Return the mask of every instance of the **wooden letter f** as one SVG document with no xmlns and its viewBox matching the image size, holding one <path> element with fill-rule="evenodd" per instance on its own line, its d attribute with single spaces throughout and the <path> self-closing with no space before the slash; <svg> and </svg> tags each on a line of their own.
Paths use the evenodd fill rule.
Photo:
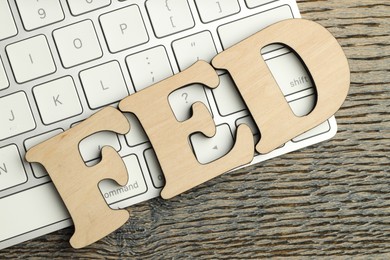
<svg viewBox="0 0 390 260">
<path fill-rule="evenodd" d="M 102 152 L 102 159 L 100 163 L 92 167 L 87 167 L 81 157 L 78 148 L 80 141 L 86 137 L 97 132 L 105 130 L 112 131 L 117 133 L 124 134 L 128 132 L 130 127 L 128 122 L 121 112 L 111 107 L 107 107 L 71 129 L 34 147 L 27 152 L 26 159 L 30 162 L 38 162 L 42 164 L 49 173 L 73 220 L 75 228 L 75 232 L 70 241 L 73 248 L 80 248 L 86 246 L 104 237 L 124 224 L 129 219 L 129 213 L 125 210 L 114 210 L 110 209 L 100 192 L 97 184 L 103 179 L 111 178 L 116 181 L 121 185 L 126 185 L 128 178 L 127 170 L 121 158 L 112 147 L 103 147 Z"/>
</svg>

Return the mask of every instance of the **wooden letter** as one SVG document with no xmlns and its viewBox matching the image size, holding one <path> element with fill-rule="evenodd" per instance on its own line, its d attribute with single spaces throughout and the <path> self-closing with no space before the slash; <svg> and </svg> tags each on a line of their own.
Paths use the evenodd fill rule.
<svg viewBox="0 0 390 260">
<path fill-rule="evenodd" d="M 260 153 L 267 153 L 300 134 L 320 124 L 333 115 L 339 108 L 345 99 L 349 88 L 350 76 L 348 62 L 340 46 L 334 37 L 323 27 L 316 23 L 301 19 L 293 19 L 280 22 L 270 26 L 217 55 L 212 61 L 213 67 L 227 69 L 232 77 L 250 112 L 261 132 L 261 138 L 255 149 Z M 288 46 L 295 51 L 302 60 L 310 72 L 317 90 L 317 104 L 311 113 L 303 117 L 296 117 L 292 112 L 260 53 L 261 48 L 273 43 L 280 43 Z"/>
<path fill-rule="evenodd" d="M 242 125 L 238 128 L 236 142 L 231 151 L 226 155 L 208 164 L 199 164 L 189 144 L 189 135 L 196 132 L 203 132 L 208 138 L 215 134 L 215 125 L 209 112 L 203 103 L 197 102 L 192 105 L 193 114 L 191 118 L 183 122 L 178 122 L 173 113 L 168 100 L 169 94 L 175 90 L 192 83 L 200 83 L 212 88 L 217 87 L 219 80 L 218 76 L 212 66 L 203 61 L 199 61 L 186 70 L 139 92 L 135 95 L 127 97 L 120 102 L 119 106 L 120 110 L 134 113 L 138 118 L 150 140 L 159 161 L 166 180 L 166 184 L 160 195 L 166 199 L 170 198 L 234 168 L 250 162 L 253 158 L 254 149 L 253 136 L 248 126 Z"/>
<path fill-rule="evenodd" d="M 127 120 L 120 111 L 111 107 L 107 107 L 92 116 L 78 125 L 32 148 L 27 152 L 26 157 L 27 161 L 32 162 L 39 162 L 45 167 L 53 181 L 69 212 L 73 220 L 75 227 L 75 232 L 70 241 L 71 245 L 75 248 L 80 248 L 88 245 L 104 237 L 124 224 L 129 219 L 129 213 L 125 210 L 113 210 L 109 208 L 98 188 L 98 183 L 103 179 L 112 178 L 121 185 L 126 185 L 128 177 L 127 170 L 121 158 L 112 147 L 103 147 L 102 152 L 102 159 L 100 163 L 92 167 L 87 167 L 82 159 L 80 155 L 78 146 L 80 141 L 91 134 L 101 131 L 106 130 L 124 134 L 128 132 L 130 127 Z"/>
</svg>

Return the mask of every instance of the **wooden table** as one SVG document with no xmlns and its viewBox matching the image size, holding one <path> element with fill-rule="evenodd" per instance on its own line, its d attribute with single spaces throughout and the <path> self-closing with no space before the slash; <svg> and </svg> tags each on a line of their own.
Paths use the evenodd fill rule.
<svg viewBox="0 0 390 260">
<path fill-rule="evenodd" d="M 61 257 L 94 258 L 125 258 L 130 257 L 151 259 L 162 258 L 248 258 L 281 257 L 305 258 L 323 256 L 330 258 L 351 257 L 390 259 L 390 3 L 386 1 L 364 0 L 330 0 L 326 1 L 300 0 L 299 6 L 304 18 L 316 21 L 328 28 L 340 42 L 349 58 L 352 82 L 349 96 L 336 116 L 339 126 L 339 132 L 332 140 L 219 177 L 193 190 L 171 200 L 156 199 L 131 207 L 132 216 L 130 221 L 118 231 L 85 249 L 75 250 L 67 244 L 74 228 L 65 229 L 1 251 L 0 258 L 33 256 L 45 258 Z"/>
</svg>

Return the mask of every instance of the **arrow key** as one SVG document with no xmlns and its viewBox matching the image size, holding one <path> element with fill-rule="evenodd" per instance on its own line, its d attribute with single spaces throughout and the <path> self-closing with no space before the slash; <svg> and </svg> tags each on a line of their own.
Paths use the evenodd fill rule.
<svg viewBox="0 0 390 260">
<path fill-rule="evenodd" d="M 216 127 L 216 133 L 213 137 L 209 138 L 204 135 L 200 133 L 193 134 L 190 138 L 193 149 L 198 161 L 202 164 L 206 164 L 211 162 L 223 156 L 229 152 L 233 148 L 234 142 L 229 126 L 227 124 L 223 124 Z"/>
</svg>

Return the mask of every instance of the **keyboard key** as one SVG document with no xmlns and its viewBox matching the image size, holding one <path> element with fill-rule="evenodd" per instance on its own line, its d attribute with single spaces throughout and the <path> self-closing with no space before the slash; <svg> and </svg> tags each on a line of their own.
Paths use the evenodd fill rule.
<svg viewBox="0 0 390 260">
<path fill-rule="evenodd" d="M 221 26 L 217 29 L 224 49 L 228 48 L 237 43 L 243 39 L 248 37 L 266 27 L 276 22 L 293 17 L 290 7 L 286 5 L 264 12 L 253 15 Z"/>
<path fill-rule="evenodd" d="M 126 63 L 132 79 L 134 87 L 138 91 L 142 89 L 158 82 L 172 75 L 173 75 L 169 60 L 166 53 L 164 46 L 159 46 L 126 57 Z"/>
<path fill-rule="evenodd" d="M 212 90 L 217 106 L 219 113 L 224 116 L 246 109 L 246 106 L 239 93 L 231 77 L 227 74 L 220 75 L 220 83 L 218 87 Z"/>
<path fill-rule="evenodd" d="M 217 54 L 216 48 L 210 32 L 205 31 L 174 41 L 172 44 L 173 50 L 179 66 L 181 71 L 187 68 L 197 61 L 199 60 L 203 60 L 209 63 L 213 57 Z"/>
<path fill-rule="evenodd" d="M 112 12 L 101 16 L 100 21 L 104 34 L 106 40 L 110 51 L 112 52 L 116 52 L 145 43 L 149 40 L 148 34 L 145 27 L 144 22 L 139 9 L 136 5 L 132 5 Z"/>
<path fill-rule="evenodd" d="M 26 149 L 27 150 L 28 150 L 34 146 L 54 136 L 63 132 L 63 130 L 61 129 L 58 129 L 51 131 L 25 140 L 24 145 Z M 45 176 L 48 174 L 44 167 L 41 164 L 37 163 L 31 163 L 31 165 L 33 172 L 34 176 L 38 178 Z"/>
<path fill-rule="evenodd" d="M 175 116 L 178 121 L 183 121 L 189 119 L 192 115 L 192 106 L 195 102 L 199 101 L 203 103 L 208 109 L 211 114 L 211 111 L 207 97 L 203 86 L 199 84 L 193 84 L 186 87 L 181 88 L 171 93 L 168 97 L 169 102 L 173 112 Z"/>
<path fill-rule="evenodd" d="M 301 61 L 297 57 L 294 53 L 290 52 L 289 53 L 266 60 L 266 63 L 271 71 L 277 83 L 285 96 L 296 93 L 309 88 L 313 87 L 311 79 Z"/>
<path fill-rule="evenodd" d="M 9 87 L 9 83 L 4 67 L 0 56 L 0 90 L 5 89 Z"/>
<path fill-rule="evenodd" d="M 34 129 L 36 125 L 25 93 L 23 92 L 19 92 L 0 98 L 0 140 L 8 138 Z"/>
<path fill-rule="evenodd" d="M 128 95 L 126 84 L 123 78 L 122 72 L 119 63 L 114 61 L 86 70 L 80 72 L 80 77 L 87 99 L 89 106 L 94 109 L 116 102 L 122 99 Z"/>
<path fill-rule="evenodd" d="M 14 194 L 14 195 L 5 197 L 0 200 L 0 207 L 2 211 L 1 219 L 2 227 L 0 234 L 0 241 L 3 241 L 13 237 L 21 235 L 34 230 L 48 226 L 69 218 L 69 215 L 60 197 L 53 184 L 51 182 Z"/>
<path fill-rule="evenodd" d="M 147 191 L 147 187 L 136 155 L 130 155 L 123 158 L 125 164 L 128 171 L 129 177 L 128 183 L 122 187 L 115 182 L 111 180 L 104 180 L 99 183 L 99 187 L 107 203 L 110 204 L 136 196 L 146 192 Z"/>
<path fill-rule="evenodd" d="M 67 0 L 72 15 L 79 15 L 88 12 L 107 6 L 111 3 L 111 0 Z"/>
<path fill-rule="evenodd" d="M 236 121 L 236 127 L 237 127 L 241 124 L 246 124 L 251 130 L 254 136 L 255 135 L 259 135 L 259 131 L 257 126 L 253 120 L 251 116 L 247 116 L 240 118 L 237 120 Z"/>
<path fill-rule="evenodd" d="M 109 146 L 113 147 L 116 151 L 119 151 L 121 147 L 120 146 L 118 138 L 116 134 L 112 132 L 106 131 L 102 132 L 99 132 L 87 137 L 80 142 L 79 147 L 80 153 L 84 161 L 90 161 L 101 157 L 101 150 L 103 146 Z"/>
<path fill-rule="evenodd" d="M 21 159 L 18 149 L 15 144 L 0 148 L 0 191 L 23 183 L 27 181 L 27 177 Z"/>
<path fill-rule="evenodd" d="M 239 12 L 240 11 L 240 7 L 237 0 L 225 0 L 221 1 L 207 0 L 195 0 L 196 5 L 202 21 L 203 23 L 207 23 L 224 17 L 232 15 Z"/>
<path fill-rule="evenodd" d="M 73 80 L 70 76 L 67 76 L 35 87 L 34 86 L 33 91 L 34 95 L 42 120 L 44 124 L 50 124 L 79 114 L 82 112 L 82 108 L 79 99 Z"/>
<path fill-rule="evenodd" d="M 146 5 L 147 9 L 156 37 L 160 38 L 169 35 L 191 28 L 195 25 L 190 8 L 188 4 L 187 0 L 147 0 Z"/>
<path fill-rule="evenodd" d="M 6 49 L 15 78 L 18 83 L 23 83 L 30 80 L 54 73 L 56 69 L 46 38 L 42 34 L 37 36 L 33 37 L 7 46 Z"/>
<path fill-rule="evenodd" d="M 252 8 L 263 5 L 273 2 L 278 1 L 276 0 L 245 0 L 246 3 L 249 8 Z"/>
<path fill-rule="evenodd" d="M 315 136 L 318 135 L 323 134 L 329 131 L 330 131 L 330 126 L 328 121 L 325 121 L 319 125 L 296 137 L 297 138 L 292 139 L 293 142 L 299 142 Z"/>
<path fill-rule="evenodd" d="M 154 187 L 159 188 L 163 187 L 165 183 L 165 179 L 158 161 L 154 152 L 152 149 L 149 149 L 144 152 L 144 154 L 147 165 Z"/>
<path fill-rule="evenodd" d="M 55 42 L 57 46 L 60 57 L 64 67 L 67 68 L 75 66 L 101 57 L 102 56 L 102 52 L 100 48 L 100 44 L 96 35 L 94 27 L 90 20 L 84 20 L 86 21 L 79 22 L 54 31 L 53 34 Z"/>
<path fill-rule="evenodd" d="M 289 105 L 293 112 L 296 116 L 301 117 L 307 115 L 314 109 L 316 102 L 316 95 L 311 95 L 289 102 Z"/>
<path fill-rule="evenodd" d="M 196 133 L 190 136 L 190 140 L 197 159 L 201 164 L 206 164 L 215 160 L 225 155 L 233 148 L 234 142 L 229 126 L 226 123 L 221 125 L 217 126 L 217 131 L 214 137 L 209 138 L 205 136 L 201 133 Z"/>
<path fill-rule="evenodd" d="M 259 142 L 261 134 L 260 134 L 257 126 L 253 120 L 251 116 L 247 116 L 240 118 L 237 120 L 236 121 L 236 127 L 239 128 L 237 127 L 241 124 L 245 124 L 250 127 L 251 130 L 254 136 L 254 144 L 256 144 Z M 277 148 L 280 148 L 284 147 L 284 145 L 286 144 L 282 144 L 282 145 Z M 259 154 L 256 152 L 255 150 L 255 154 Z"/>
<path fill-rule="evenodd" d="M 61 5 L 59 0 L 41 0 L 37 1 L 25 0 L 16 0 L 17 5 L 22 19 L 23 24 L 26 30 L 31 30 L 63 20 L 64 16 Z"/>
<path fill-rule="evenodd" d="M 1 23 L 0 30 L 0 40 L 11 37 L 17 34 L 17 29 L 7 0 L 0 0 L 0 25 Z"/>
<path fill-rule="evenodd" d="M 135 146 L 149 141 L 149 140 L 137 117 L 134 114 L 130 113 L 124 113 L 129 122 L 131 127 L 129 132 L 125 134 L 125 138 L 128 145 L 131 146 Z"/>
</svg>

